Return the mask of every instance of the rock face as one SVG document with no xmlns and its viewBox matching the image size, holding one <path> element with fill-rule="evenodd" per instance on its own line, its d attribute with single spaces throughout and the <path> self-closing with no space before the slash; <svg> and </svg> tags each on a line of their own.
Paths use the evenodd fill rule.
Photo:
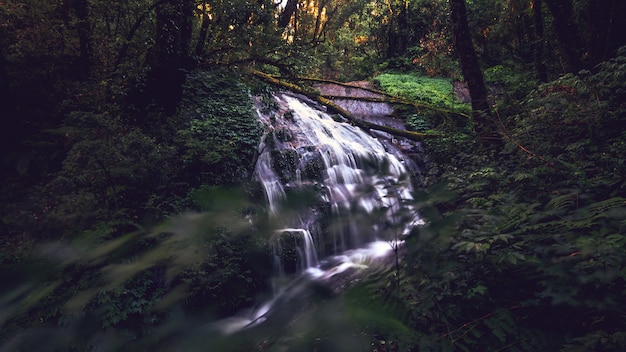
<svg viewBox="0 0 626 352">
<path fill-rule="evenodd" d="M 333 102 L 358 117 L 379 116 L 389 115 L 393 114 L 393 108 L 389 103 L 373 102 L 369 102 L 357 99 L 360 98 L 383 98 L 385 97 L 363 88 L 369 88 L 369 82 L 349 82 L 354 87 L 329 83 L 316 85 L 315 88 L 319 90 L 322 95 L 333 96 Z M 358 98 L 356 99 L 345 99 L 347 98 Z"/>
<path fill-rule="evenodd" d="M 394 110 L 391 104 L 380 102 L 370 102 L 357 99 L 360 98 L 377 98 L 382 99 L 386 97 L 366 89 L 372 87 L 371 83 L 366 81 L 359 81 L 346 83 L 352 87 L 344 85 L 329 83 L 315 85 L 315 87 L 322 95 L 331 96 L 334 103 L 345 109 L 357 117 L 361 118 L 366 121 L 379 125 L 391 127 L 402 130 L 406 129 L 404 121 L 393 116 Z M 410 140 L 393 136 L 385 132 L 374 131 L 370 133 L 380 140 L 386 147 L 391 152 L 404 161 L 418 181 L 426 159 L 423 149 L 420 144 Z"/>
<path fill-rule="evenodd" d="M 458 81 L 457 81 L 452 82 L 452 83 L 455 95 L 461 102 L 466 103 L 471 103 L 471 98 L 468 87 L 465 83 Z"/>
</svg>

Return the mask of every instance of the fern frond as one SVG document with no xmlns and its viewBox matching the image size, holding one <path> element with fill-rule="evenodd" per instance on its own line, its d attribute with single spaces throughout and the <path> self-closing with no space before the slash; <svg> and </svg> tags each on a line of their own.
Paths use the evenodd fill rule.
<svg viewBox="0 0 626 352">
<path fill-rule="evenodd" d="M 545 209 L 547 211 L 554 211 L 571 207 L 575 202 L 576 198 L 575 194 L 568 193 L 563 195 L 551 198 L 549 202 L 546 204 Z"/>
<path fill-rule="evenodd" d="M 516 183 L 517 182 L 530 179 L 531 180 L 536 178 L 536 177 L 533 173 L 525 172 L 518 172 L 513 175 L 513 178 Z"/>
<path fill-rule="evenodd" d="M 592 216 L 604 214 L 607 211 L 612 209 L 626 206 L 626 198 L 618 197 L 613 197 L 600 202 L 594 203 L 585 208 L 589 211 Z"/>
</svg>

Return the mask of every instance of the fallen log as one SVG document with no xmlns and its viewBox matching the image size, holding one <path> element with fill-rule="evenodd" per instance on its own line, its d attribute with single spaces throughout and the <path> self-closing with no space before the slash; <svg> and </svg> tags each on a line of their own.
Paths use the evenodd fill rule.
<svg viewBox="0 0 626 352">
<path fill-rule="evenodd" d="M 386 92 L 366 87 L 358 86 L 332 80 L 307 77 L 296 77 L 296 79 L 307 81 L 330 84 L 332 84 L 344 87 L 358 89 L 382 96 L 386 98 L 364 97 L 343 96 L 335 95 L 322 95 L 325 97 L 332 99 L 346 99 L 363 101 L 374 102 L 388 103 L 406 105 L 415 107 L 417 109 L 426 109 L 445 113 L 454 114 L 468 118 L 471 116 L 468 114 L 439 107 L 425 103 L 413 100 L 390 94 Z"/>
<path fill-rule="evenodd" d="M 321 95 L 314 91 L 305 89 L 298 85 L 290 82 L 284 81 L 262 72 L 255 70 L 249 70 L 252 74 L 269 83 L 282 87 L 286 89 L 303 95 L 325 106 L 331 111 L 340 115 L 355 125 L 366 130 L 372 129 L 389 133 L 393 135 L 417 141 L 420 141 L 426 138 L 435 138 L 442 137 L 442 134 L 434 133 L 426 133 L 409 131 L 398 129 L 392 127 L 375 124 L 358 118 L 329 99 Z"/>
</svg>

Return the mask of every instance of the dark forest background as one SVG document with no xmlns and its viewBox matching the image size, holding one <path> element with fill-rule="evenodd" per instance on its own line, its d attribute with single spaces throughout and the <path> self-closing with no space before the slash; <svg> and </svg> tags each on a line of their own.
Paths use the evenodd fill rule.
<svg viewBox="0 0 626 352">
<path fill-rule="evenodd" d="M 423 140 L 427 158 L 414 202 L 429 224 L 407 237 L 399 280 L 394 270 L 384 271 L 319 306 L 320 316 L 341 307 L 342 320 L 286 332 L 290 339 L 266 333 L 255 340 L 241 342 L 244 350 L 270 350 L 289 340 L 291 350 L 324 349 L 355 333 L 367 340 L 366 350 L 388 351 L 403 350 L 612 351 L 626 348 L 626 162 L 626 41 L 626 2 L 617 0 L 357 0 L 212 1 L 128 0 L 101 2 L 85 0 L 23 1 L 0 1 L 0 112 L 2 116 L 0 195 L 0 347 L 6 350 L 83 350 L 157 347 L 205 341 L 192 330 L 198 316 L 225 317 L 251 304 L 258 293 L 266 291 L 272 265 L 267 252 L 267 224 L 251 226 L 247 219 L 261 213 L 262 190 L 251 178 L 262 132 L 249 97 L 253 94 L 273 110 L 269 97 L 278 88 L 259 79 L 258 71 L 306 87 L 314 79 L 366 82 L 412 103 L 396 105 L 396 114 L 412 130 L 440 136 Z M 460 101 L 453 87 L 468 89 L 468 101 Z M 44 348 L 33 337 L 47 338 Z"/>
</svg>

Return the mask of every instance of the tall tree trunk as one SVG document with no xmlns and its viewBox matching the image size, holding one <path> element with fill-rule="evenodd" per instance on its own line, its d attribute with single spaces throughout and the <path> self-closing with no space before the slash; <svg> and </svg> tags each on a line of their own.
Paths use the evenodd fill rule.
<svg viewBox="0 0 626 352">
<path fill-rule="evenodd" d="M 408 12 L 408 2 L 402 0 L 398 8 L 394 8 L 394 1 L 389 1 L 388 5 L 390 13 L 390 18 L 388 26 L 388 38 L 387 57 L 391 58 L 400 56 L 406 53 L 408 45 Z"/>
<path fill-rule="evenodd" d="M 472 41 L 467 20 L 467 13 L 465 0 L 450 0 L 450 12 L 452 23 L 455 47 L 456 52 L 459 56 L 462 73 L 470 93 L 475 132 L 483 145 L 491 145 L 500 144 L 501 140 L 498 135 L 496 125 L 492 118 L 489 104 L 487 98 L 487 91 L 482 73 Z"/>
<path fill-rule="evenodd" d="M 77 20 L 77 31 L 79 42 L 80 55 L 77 70 L 82 79 L 87 79 L 93 67 L 94 57 L 91 26 L 88 0 L 74 0 L 72 4 Z"/>
<path fill-rule="evenodd" d="M 616 55 L 617 51 L 621 46 L 626 45 L 626 39 L 623 32 L 626 27 L 626 1 L 622 0 L 610 0 L 606 1 L 592 0 L 587 0 L 587 19 L 589 23 L 589 63 L 591 67 Z"/>
<path fill-rule="evenodd" d="M 398 15 L 398 42 L 397 46 L 401 55 L 403 55 L 407 52 L 408 48 L 408 39 L 409 41 L 408 34 L 408 8 L 409 4 L 407 0 L 403 0 L 402 2 L 400 11 Z"/>
<path fill-rule="evenodd" d="M 196 56 L 203 56 L 205 48 L 208 34 L 208 30 L 210 22 L 209 16 L 207 12 L 206 4 L 207 3 L 203 2 L 202 7 L 202 22 L 200 31 L 196 45 L 195 52 Z"/>
<path fill-rule="evenodd" d="M 192 22 L 195 0 L 169 0 L 156 7 L 156 40 L 154 54 L 154 64 L 152 72 L 153 97 L 158 105 L 162 107 L 167 113 L 174 113 L 181 95 L 185 74 L 182 70 L 191 66 L 190 52 L 192 29 Z"/>
<path fill-rule="evenodd" d="M 0 46 L 0 105 L 2 108 L 4 116 L 12 116 L 14 103 L 11 98 L 12 93 L 9 84 L 9 78 L 7 70 L 8 63 L 3 52 L 3 48 Z M 11 129 L 6 126 L 3 129 L 4 132 L 8 132 L 10 134 Z M 1 28 L 0 30 L 0 35 L 3 35 Z M 6 142 L 8 139 L 2 139 Z"/>
<path fill-rule="evenodd" d="M 317 3 L 317 10 L 314 29 L 311 42 L 314 46 L 319 39 L 321 37 L 322 17 L 323 12 L 326 5 L 326 1 L 323 0 Z"/>
<path fill-rule="evenodd" d="M 281 28 L 286 28 L 290 21 L 297 8 L 298 0 L 288 0 L 285 6 L 283 11 L 280 16 L 278 22 L 278 26 Z"/>
<path fill-rule="evenodd" d="M 582 59 L 585 45 L 578 26 L 574 18 L 574 10 L 572 0 L 544 0 L 552 15 L 553 19 L 553 26 L 563 52 L 566 56 L 568 63 L 567 72 L 576 73 L 586 67 Z"/>
<path fill-rule="evenodd" d="M 544 26 L 542 8 L 542 0 L 535 0 L 531 2 L 533 14 L 534 26 L 534 61 L 537 77 L 540 82 L 547 82 L 548 78 L 544 55 Z"/>
</svg>

